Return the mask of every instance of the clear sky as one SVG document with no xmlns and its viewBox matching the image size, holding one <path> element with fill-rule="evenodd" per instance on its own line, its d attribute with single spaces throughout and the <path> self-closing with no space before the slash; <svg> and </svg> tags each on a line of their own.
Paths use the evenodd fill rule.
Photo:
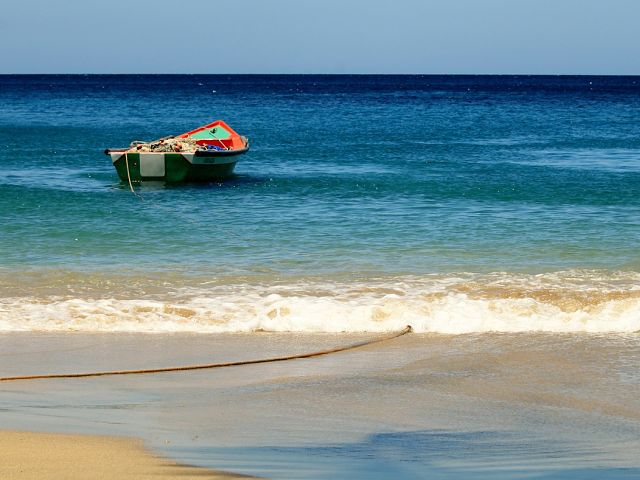
<svg viewBox="0 0 640 480">
<path fill-rule="evenodd" d="M 501 73 L 564 74 L 640 74 L 640 0 L 235 0 L 61 0 L 3 0 L 0 12 L 0 73 Z"/>
</svg>

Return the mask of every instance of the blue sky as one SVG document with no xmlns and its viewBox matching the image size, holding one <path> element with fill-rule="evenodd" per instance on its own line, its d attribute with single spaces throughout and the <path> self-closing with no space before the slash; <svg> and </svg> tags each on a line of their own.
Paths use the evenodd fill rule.
<svg viewBox="0 0 640 480">
<path fill-rule="evenodd" d="M 165 0 L 113 0 L 95 1 L 6 0 L 0 16 L 0 73 L 507 73 L 558 74 L 640 74 L 640 0 L 407 0 L 383 1 L 369 0 L 187 0 L 180 2 Z"/>
</svg>

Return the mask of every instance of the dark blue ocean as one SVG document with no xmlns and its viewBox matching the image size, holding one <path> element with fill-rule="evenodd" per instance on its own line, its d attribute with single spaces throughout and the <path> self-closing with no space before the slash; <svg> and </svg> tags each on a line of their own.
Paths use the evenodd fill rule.
<svg viewBox="0 0 640 480">
<path fill-rule="evenodd" d="M 378 347 L 302 362 L 172 376 L 2 385 L 0 428 L 51 429 L 137 435 L 181 461 L 278 478 L 633 478 L 638 472 L 640 319 L 640 77 L 494 76 L 33 75 L 0 77 L 0 375 L 157 366 L 250 358 L 323 348 L 412 325 L 416 333 Z M 235 177 L 223 182 L 177 185 L 150 182 L 135 186 L 135 196 L 119 178 L 104 150 L 184 132 L 221 118 L 251 141 L 251 151 L 239 159 Z"/>
</svg>

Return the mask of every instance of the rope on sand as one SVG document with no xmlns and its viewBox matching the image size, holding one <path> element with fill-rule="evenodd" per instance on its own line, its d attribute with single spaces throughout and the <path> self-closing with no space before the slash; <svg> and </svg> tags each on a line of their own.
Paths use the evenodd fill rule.
<svg viewBox="0 0 640 480">
<path fill-rule="evenodd" d="M 0 377 L 0 382 L 27 380 L 69 378 L 80 378 L 106 376 L 148 374 L 221 368 L 266 363 L 272 363 L 300 359 L 312 358 L 355 349 L 378 343 L 380 343 L 394 339 L 412 332 L 412 326 L 407 326 L 403 330 L 388 335 L 335 348 L 300 354 L 243 361 L 170 367 L 150 369 L 125 370 L 103 371 L 98 372 L 55 374 L 47 374 L 5 377 Z"/>
</svg>

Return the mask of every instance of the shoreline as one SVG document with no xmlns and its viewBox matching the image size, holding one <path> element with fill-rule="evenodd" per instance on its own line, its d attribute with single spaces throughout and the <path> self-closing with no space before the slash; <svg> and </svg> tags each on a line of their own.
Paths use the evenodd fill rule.
<svg viewBox="0 0 640 480">
<path fill-rule="evenodd" d="M 67 434 L 6 430 L 0 430 L 0 478 L 7 480 L 36 480 L 41 478 L 70 480 L 87 478 L 87 472 L 91 472 L 92 478 L 111 479 L 130 479 L 141 480 L 163 478 L 169 480 L 211 479 L 220 480 L 255 478 L 237 474 L 182 464 L 157 455 L 145 447 L 141 440 L 131 438 L 77 434 Z"/>
<path fill-rule="evenodd" d="M 224 471 L 269 478 L 339 478 L 368 479 L 440 477 L 466 477 L 470 471 L 494 472 L 496 478 L 518 478 L 525 471 L 542 477 L 557 476 L 627 478 L 640 472 L 636 453 L 640 447 L 640 387 L 636 365 L 640 347 L 639 335 L 511 334 L 496 333 L 476 335 L 406 335 L 392 341 L 314 359 L 177 373 L 0 383 L 0 476 L 3 480 L 80 479 L 87 470 L 99 478 L 240 478 Z M 23 333 L 0 335 L 2 376 L 65 372 L 159 367 L 204 362 L 238 361 L 320 350 L 341 344 L 347 335 L 236 334 L 232 335 L 64 334 Z M 115 463 L 122 469 L 117 472 L 103 470 Z M 348 335 L 351 342 L 371 335 Z M 58 435 L 23 432 L 62 432 Z M 74 434 L 108 435 L 104 438 Z"/>
</svg>

